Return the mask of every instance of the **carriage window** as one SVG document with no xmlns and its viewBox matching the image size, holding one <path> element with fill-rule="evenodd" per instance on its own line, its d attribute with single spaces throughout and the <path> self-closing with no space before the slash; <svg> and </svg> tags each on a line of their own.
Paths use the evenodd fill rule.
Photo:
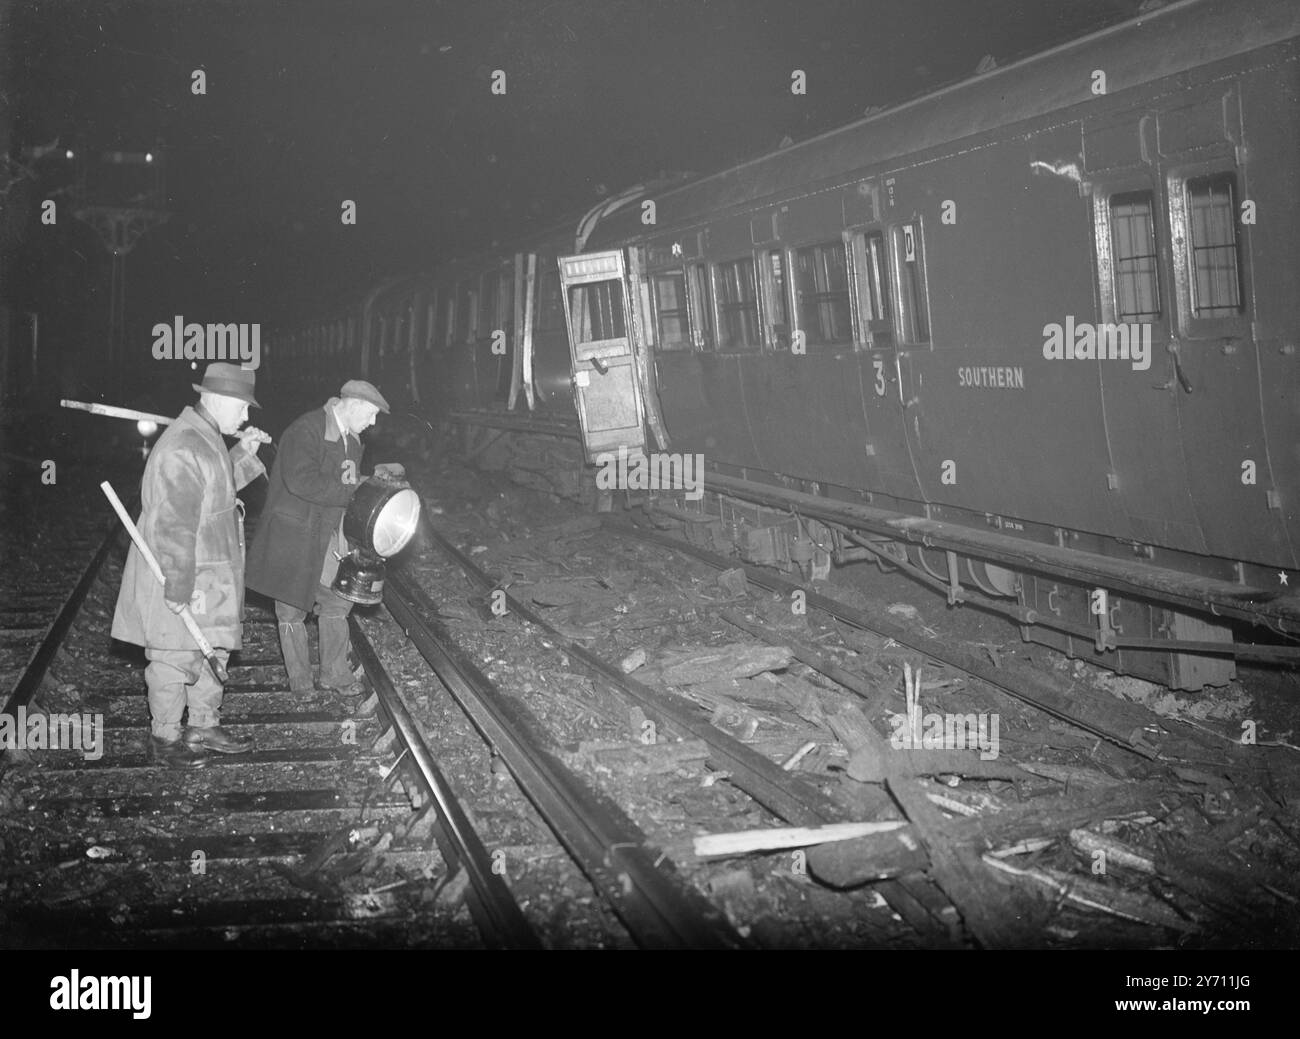
<svg viewBox="0 0 1300 1039">
<path fill-rule="evenodd" d="M 500 274 L 494 271 L 483 275 L 483 287 L 480 302 L 478 328 L 479 336 L 488 335 L 497 325 L 497 308 L 500 292 Z"/>
<path fill-rule="evenodd" d="M 789 330 L 786 294 L 786 259 L 781 249 L 770 249 L 761 258 L 760 271 L 768 334 L 771 345 L 775 347 L 789 346 Z"/>
<path fill-rule="evenodd" d="M 796 295 L 798 327 L 806 334 L 808 345 L 825 345 L 850 342 L 852 337 L 849 308 L 849 294 L 845 250 L 842 241 L 811 246 L 796 251 L 794 279 Z"/>
<path fill-rule="evenodd" d="M 782 251 L 774 248 L 767 253 L 765 272 L 768 309 L 771 322 L 776 329 L 785 332 L 788 322 L 785 282 L 784 259 Z"/>
<path fill-rule="evenodd" d="M 393 337 L 390 346 L 393 352 L 400 352 L 405 344 L 405 335 L 409 326 L 409 313 L 401 310 L 394 319 Z"/>
<path fill-rule="evenodd" d="M 928 320 L 928 300 L 925 278 L 922 227 L 919 221 L 893 227 L 893 255 L 896 271 L 899 331 L 904 343 L 928 343 L 930 339 Z"/>
<path fill-rule="evenodd" d="M 477 311 L 478 291 L 468 283 L 463 283 L 458 294 L 458 298 L 456 310 L 456 342 L 468 342 L 474 334 Z"/>
<path fill-rule="evenodd" d="M 694 339 L 696 347 L 711 348 L 713 344 L 713 299 L 705 264 L 693 264 L 688 269 L 688 287 L 691 305 L 697 320 Z"/>
<path fill-rule="evenodd" d="M 453 334 L 452 292 L 445 288 L 439 292 L 435 341 L 435 348 L 446 348 Z"/>
<path fill-rule="evenodd" d="M 684 272 L 677 271 L 653 275 L 653 280 L 656 321 L 660 348 L 666 350 L 687 349 L 691 346 Z"/>
<path fill-rule="evenodd" d="M 619 339 L 626 336 L 624 321 L 622 284 L 618 279 L 571 286 L 569 301 L 575 341 L 582 343 Z"/>
<path fill-rule="evenodd" d="M 1230 174 L 1218 174 L 1189 179 L 1186 184 L 1187 207 L 1190 218 L 1188 241 L 1192 296 L 1192 315 L 1197 318 L 1213 318 L 1234 315 L 1243 309 L 1236 229 L 1236 205 L 1234 199 L 1234 177 Z"/>
<path fill-rule="evenodd" d="M 745 257 L 740 259 L 715 265 L 715 274 L 719 319 L 718 342 L 721 349 L 757 348 L 760 344 L 758 328 L 758 307 L 753 257 Z"/>
<path fill-rule="evenodd" d="M 871 232 L 864 240 L 864 258 L 865 262 L 863 272 L 864 292 L 862 300 L 866 321 L 889 321 L 888 299 L 885 289 L 887 282 L 884 239 L 882 232 Z"/>
<path fill-rule="evenodd" d="M 564 331 L 564 317 L 559 275 L 556 270 L 550 269 L 541 274 L 537 291 L 536 330 L 540 332 L 549 332 Z M 546 266 L 554 267 L 553 261 Z"/>
<path fill-rule="evenodd" d="M 512 269 L 501 275 L 501 288 L 497 322 L 494 328 L 500 328 L 508 333 L 513 329 L 514 321 L 514 273 Z"/>
<path fill-rule="evenodd" d="M 1109 200 L 1116 319 L 1122 322 L 1149 322 L 1161 316 L 1158 259 L 1155 238 L 1153 195 L 1149 190 L 1112 195 Z"/>
<path fill-rule="evenodd" d="M 852 239 L 856 294 L 862 341 L 870 348 L 891 347 L 893 339 L 889 308 L 887 252 L 883 232 L 873 231 L 865 234 L 856 233 Z"/>
</svg>

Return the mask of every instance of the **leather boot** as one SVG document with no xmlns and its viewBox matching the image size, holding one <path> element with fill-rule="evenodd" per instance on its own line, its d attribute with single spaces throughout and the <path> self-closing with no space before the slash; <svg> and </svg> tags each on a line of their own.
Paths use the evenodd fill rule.
<svg viewBox="0 0 1300 1039">
<path fill-rule="evenodd" d="M 245 753 L 253 748 L 252 738 L 236 736 L 219 726 L 207 727 L 187 726 L 184 732 L 184 741 L 194 750 L 206 750 L 226 754 Z"/>
<path fill-rule="evenodd" d="M 355 707 L 366 700 L 371 692 L 368 682 L 357 677 L 346 683 L 335 685 L 320 683 L 319 687 L 321 691 L 333 693 L 343 698 Z"/>
<path fill-rule="evenodd" d="M 150 757 L 155 763 L 174 768 L 197 768 L 207 766 L 207 755 L 200 749 L 193 749 L 181 739 L 167 740 L 150 735 Z"/>
</svg>

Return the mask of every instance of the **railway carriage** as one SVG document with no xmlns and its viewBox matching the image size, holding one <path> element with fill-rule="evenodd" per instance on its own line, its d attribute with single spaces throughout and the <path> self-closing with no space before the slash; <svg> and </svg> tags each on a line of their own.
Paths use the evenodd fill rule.
<svg viewBox="0 0 1300 1039">
<path fill-rule="evenodd" d="M 646 494 L 694 540 L 816 579 L 834 563 L 866 558 L 907 572 L 955 602 L 976 600 L 1018 622 L 1025 638 L 1180 689 L 1228 682 L 1239 657 L 1293 661 L 1300 545 L 1300 307 L 1292 282 L 1300 263 L 1296 198 L 1300 190 L 1300 7 L 1286 0 L 1187 0 L 708 177 L 638 186 L 551 231 L 380 286 L 330 328 L 327 347 L 388 387 L 405 386 L 410 408 L 465 430 L 472 453 L 567 495 L 594 488 L 594 464 L 623 449 L 630 456 L 703 456 L 704 497 L 664 488 Z M 267 349 L 271 377 L 301 354 L 291 337 Z"/>
</svg>

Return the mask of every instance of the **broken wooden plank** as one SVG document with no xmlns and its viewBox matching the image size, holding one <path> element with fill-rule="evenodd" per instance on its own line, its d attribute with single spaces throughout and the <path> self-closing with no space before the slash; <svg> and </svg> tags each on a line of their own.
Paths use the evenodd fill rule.
<svg viewBox="0 0 1300 1039">
<path fill-rule="evenodd" d="M 1085 791 L 1100 790 L 1124 785 L 1124 781 L 1117 779 L 1095 769 L 1073 766 L 1066 766 L 1043 762 L 1022 762 L 1019 767 L 1030 774 L 1065 784 L 1069 789 Z"/>
<path fill-rule="evenodd" d="M 840 842 L 809 848 L 807 855 L 808 870 L 820 881 L 835 888 L 846 888 L 930 869 L 930 857 L 909 826 L 896 830 L 855 839 L 851 843 Z"/>
<path fill-rule="evenodd" d="M 929 802 L 920 786 L 910 779 L 892 776 L 887 781 L 889 791 L 912 823 L 918 836 L 926 847 L 931 861 L 930 875 L 958 909 L 970 933 L 981 946 L 988 948 L 1010 948 L 1026 944 L 1026 939 L 1013 922 L 1017 914 L 1006 889 L 990 876 L 979 853 L 971 847 L 952 842 L 946 832 L 946 822 L 936 807 Z"/>
<path fill-rule="evenodd" d="M 979 848 L 996 848 L 1012 843 L 1043 838 L 1057 839 L 1075 828 L 1108 819 L 1167 814 L 1165 803 L 1171 799 L 1170 790 L 1154 784 L 1129 784 L 1123 787 L 1067 796 L 1040 798 L 1021 805 L 1012 805 L 997 813 L 947 822 L 946 829 L 951 841 Z M 848 888 L 877 879 L 876 862 L 886 860 L 895 851 L 889 841 L 917 842 L 917 834 L 909 828 L 889 835 L 889 839 L 865 838 L 809 851 L 809 865 L 819 880 L 836 887 Z M 1165 873 L 1163 861 L 1158 867 Z"/>
<path fill-rule="evenodd" d="M 868 715 L 874 715 L 889 693 L 887 673 L 863 661 L 860 666 L 878 685 L 872 686 L 813 647 L 793 639 L 785 639 L 778 643 L 773 635 L 757 625 L 750 622 L 735 610 L 725 610 L 720 613 L 722 619 L 753 636 L 769 643 L 788 646 L 794 658 L 836 682 L 866 701 L 864 709 Z"/>
<path fill-rule="evenodd" d="M 1112 864 L 1136 870 L 1140 872 L 1153 875 L 1157 872 L 1154 860 L 1140 853 L 1135 849 L 1111 837 L 1100 835 L 1084 829 L 1075 829 L 1070 831 L 1070 839 L 1073 846 L 1083 854 L 1095 860 L 1098 854 L 1102 855 L 1107 868 Z"/>
<path fill-rule="evenodd" d="M 983 860 L 992 868 L 1020 879 L 1029 880 L 1049 888 L 1075 905 L 1154 927 L 1168 928 L 1186 933 L 1198 930 L 1197 925 L 1186 920 L 1164 903 L 1144 893 L 1129 891 L 1049 868 L 1033 869 L 1020 869 L 1001 859 L 986 855 Z"/>
<path fill-rule="evenodd" d="M 585 758 L 589 763 L 623 775 L 636 776 L 669 773 L 681 768 L 694 768 L 702 766 L 709 753 L 709 748 L 703 740 L 690 739 L 646 744 L 637 742 L 629 743 L 614 743 L 598 741 L 582 741 L 576 754 L 568 757 Z"/>
<path fill-rule="evenodd" d="M 970 751 L 948 750 L 897 749 L 879 740 L 876 744 L 859 746 L 850 756 L 848 771 L 850 777 L 861 782 L 884 782 L 891 776 L 931 776 L 945 774 L 964 776 L 968 778 L 1013 780 L 1026 778 L 1018 766 L 993 760 L 982 760 L 978 754 Z"/>
<path fill-rule="evenodd" d="M 670 654 L 659 665 L 662 681 L 669 686 L 684 686 L 719 678 L 745 678 L 759 673 L 788 667 L 793 658 L 789 648 L 782 646 L 757 645 L 750 643 L 733 643 Z"/>
<path fill-rule="evenodd" d="M 781 827 L 696 836 L 693 842 L 694 854 L 699 857 L 731 856 L 752 852 L 807 847 L 889 832 L 907 826 L 901 821 L 879 822 L 848 822 L 809 827 Z"/>
</svg>

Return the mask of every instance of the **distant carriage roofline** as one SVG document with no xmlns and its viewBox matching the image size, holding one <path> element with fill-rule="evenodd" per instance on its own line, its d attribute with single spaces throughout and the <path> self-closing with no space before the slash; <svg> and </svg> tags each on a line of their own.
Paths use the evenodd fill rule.
<svg viewBox="0 0 1300 1039">
<path fill-rule="evenodd" d="M 1292 0 L 1182 0 L 984 73 L 975 75 L 781 149 L 777 149 L 655 195 L 663 228 L 690 214 L 717 213 L 764 198 L 792 185 L 809 184 L 1004 126 L 1086 103 L 1093 68 L 1106 72 L 1108 95 L 1300 36 L 1300 4 Z M 607 231 L 621 225 L 625 210 L 603 220 Z M 596 228 L 589 248 L 610 240 Z"/>
</svg>

